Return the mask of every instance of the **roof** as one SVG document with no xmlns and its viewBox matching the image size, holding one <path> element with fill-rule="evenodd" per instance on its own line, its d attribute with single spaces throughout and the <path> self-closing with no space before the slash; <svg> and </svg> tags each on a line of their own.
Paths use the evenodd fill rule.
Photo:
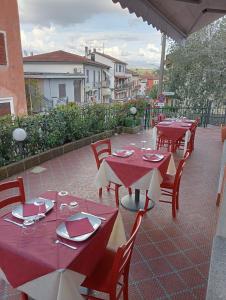
<svg viewBox="0 0 226 300">
<path fill-rule="evenodd" d="M 97 54 L 109 59 L 113 61 L 113 62 L 125 64 L 127 65 L 128 64 L 111 56 L 104 53 L 98 52 L 96 51 L 92 53 Z"/>
<path fill-rule="evenodd" d="M 85 78 L 85 75 L 81 73 L 76 72 L 74 73 L 60 73 L 42 72 L 24 72 L 24 74 L 25 78 L 36 79 L 78 79 Z"/>
<path fill-rule="evenodd" d="M 199 30 L 210 23 L 226 14 L 226 0 L 135 0 L 111 0 L 115 3 L 119 2 L 122 8 L 128 8 L 130 13 L 135 13 L 137 17 L 142 17 L 149 25 L 151 24 L 158 30 L 159 30 L 175 40 L 182 40 L 188 37 L 192 33 Z"/>
<path fill-rule="evenodd" d="M 109 66 L 91 60 L 83 56 L 81 56 L 71 53 L 60 50 L 58 51 L 57 51 L 46 53 L 30 56 L 25 57 L 23 58 L 23 62 L 29 62 L 27 63 L 38 62 L 50 62 L 55 63 L 53 62 L 64 63 L 68 63 L 85 64 L 102 67 L 105 68 L 109 68 Z"/>
</svg>

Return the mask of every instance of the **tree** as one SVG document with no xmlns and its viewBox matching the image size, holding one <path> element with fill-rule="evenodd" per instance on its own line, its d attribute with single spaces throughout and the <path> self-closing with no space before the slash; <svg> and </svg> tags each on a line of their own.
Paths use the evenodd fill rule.
<svg viewBox="0 0 226 300">
<path fill-rule="evenodd" d="M 226 18 L 221 19 L 221 20 L 211 24 L 200 31 L 190 36 L 186 41 L 184 45 L 179 45 L 175 43 L 172 43 L 167 57 L 168 75 L 167 87 L 170 91 L 174 91 L 176 98 L 180 100 L 183 105 L 194 107 L 206 107 L 213 102 L 217 105 L 221 105 L 226 96 L 226 24 Z"/>
<path fill-rule="evenodd" d="M 158 95 L 158 85 L 156 84 L 155 83 L 152 87 L 152 88 L 149 93 L 149 97 L 153 99 L 157 99 Z"/>
</svg>

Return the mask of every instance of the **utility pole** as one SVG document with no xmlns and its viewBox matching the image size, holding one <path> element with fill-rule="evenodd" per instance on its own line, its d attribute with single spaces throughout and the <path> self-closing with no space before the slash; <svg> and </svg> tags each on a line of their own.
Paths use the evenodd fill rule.
<svg viewBox="0 0 226 300">
<path fill-rule="evenodd" d="M 164 33 L 162 33 L 162 45 L 161 56 L 160 67 L 159 78 L 158 91 L 158 95 L 162 94 L 163 90 L 163 83 L 164 67 L 165 56 L 166 42 L 166 34 Z"/>
</svg>

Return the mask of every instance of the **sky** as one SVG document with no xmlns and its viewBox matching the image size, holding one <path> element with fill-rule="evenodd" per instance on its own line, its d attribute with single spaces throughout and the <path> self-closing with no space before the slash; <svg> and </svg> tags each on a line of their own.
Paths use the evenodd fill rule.
<svg viewBox="0 0 226 300">
<path fill-rule="evenodd" d="M 95 48 L 99 51 L 113 56 L 127 63 L 129 67 L 148 68 L 159 68 L 161 48 L 161 33 L 145 22 L 141 18 L 137 18 L 135 14 L 130 14 L 127 9 L 122 9 L 119 4 L 115 4 L 110 0 L 18 0 L 21 28 L 21 34 L 22 46 L 24 55 L 28 55 L 32 52 L 35 54 L 49 52 L 59 50 L 63 50 L 81 55 L 85 55 L 84 47 L 87 46 L 91 49 Z"/>
</svg>

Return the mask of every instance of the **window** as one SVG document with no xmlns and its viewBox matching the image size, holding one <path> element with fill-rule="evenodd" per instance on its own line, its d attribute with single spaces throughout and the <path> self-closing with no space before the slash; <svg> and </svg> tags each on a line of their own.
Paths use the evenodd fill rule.
<svg viewBox="0 0 226 300">
<path fill-rule="evenodd" d="M 99 70 L 98 72 L 98 82 L 102 81 L 101 80 L 101 74 Z"/>
<path fill-rule="evenodd" d="M 1 99 L 0 97 L 0 116 L 2 116 L 10 114 L 14 114 L 13 99 L 11 98 L 3 98 Z"/>
<path fill-rule="evenodd" d="M 65 98 L 66 96 L 66 85 L 64 84 L 59 84 L 59 98 Z"/>
<path fill-rule="evenodd" d="M 86 70 L 86 83 L 89 83 L 89 70 Z"/>
<path fill-rule="evenodd" d="M 3 65 L 7 65 L 6 47 L 5 34 L 2 32 L 0 32 L 0 66 Z"/>
<path fill-rule="evenodd" d="M 121 70 L 122 66 L 120 64 L 119 67 L 119 72 L 123 71 Z"/>
</svg>

